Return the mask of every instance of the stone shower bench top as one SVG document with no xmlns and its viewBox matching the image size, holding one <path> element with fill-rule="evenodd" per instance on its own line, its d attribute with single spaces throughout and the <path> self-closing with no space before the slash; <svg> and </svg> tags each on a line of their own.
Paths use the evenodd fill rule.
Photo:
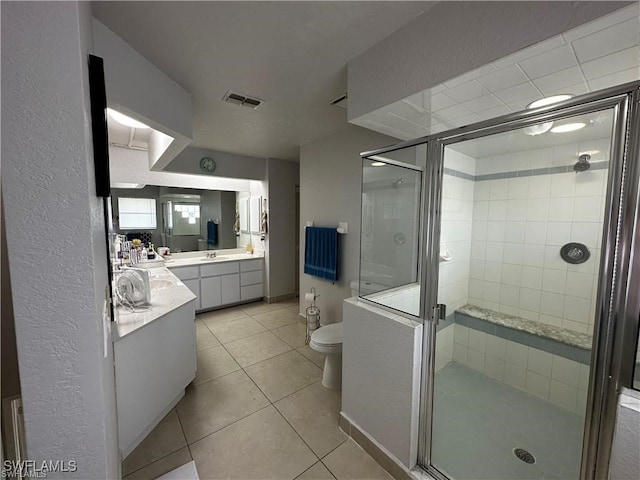
<svg viewBox="0 0 640 480">
<path fill-rule="evenodd" d="M 463 314 L 499 325 L 522 331 L 545 338 L 549 338 L 569 345 L 588 350 L 590 350 L 592 345 L 592 336 L 587 334 L 581 333 L 531 320 L 467 304 L 455 311 Z"/>
<path fill-rule="evenodd" d="M 584 364 L 589 364 L 592 336 L 526 319 L 467 304 L 457 309 L 454 316 L 456 323 L 510 340 L 557 355 L 577 361 Z"/>
</svg>

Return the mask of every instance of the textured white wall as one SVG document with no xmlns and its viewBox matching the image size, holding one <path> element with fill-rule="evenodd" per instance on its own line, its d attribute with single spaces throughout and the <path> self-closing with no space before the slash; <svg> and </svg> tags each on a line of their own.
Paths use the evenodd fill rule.
<svg viewBox="0 0 640 480">
<path fill-rule="evenodd" d="M 295 239 L 295 189 L 299 181 L 299 164 L 287 161 L 275 159 L 267 159 L 268 192 L 268 202 L 267 206 L 269 215 L 268 220 L 269 231 L 265 242 L 268 253 L 267 269 L 269 281 L 268 297 L 275 298 L 295 293 L 295 258 L 296 254 Z"/>
<path fill-rule="evenodd" d="M 101 314 L 108 278 L 102 201 L 95 197 L 92 145 L 91 147 L 87 57 L 91 41 L 90 5 L 83 3 L 16 3 L 2 4 L 2 148 L 3 168 L 2 187 L 5 204 L 7 238 L 28 454 L 32 460 L 76 460 L 78 468 L 75 473 L 49 473 L 47 478 L 120 478 L 117 444 L 113 353 L 109 341 L 107 358 L 103 358 L 103 330 Z"/>
<path fill-rule="evenodd" d="M 416 464 L 421 361 L 422 353 L 422 325 L 399 316 L 365 304 L 357 299 L 349 299 L 343 302 L 344 316 L 342 412 L 363 431 L 373 438 L 406 467 L 411 468 Z"/>
<path fill-rule="evenodd" d="M 338 133 L 301 146 L 300 155 L 300 290 L 301 298 L 300 311 L 303 312 L 308 305 L 303 301 L 303 293 L 309 292 L 313 286 L 320 296 L 317 303 L 320 309 L 323 323 L 334 323 L 342 320 L 342 300 L 351 296 L 350 282 L 358 278 L 359 268 L 361 205 L 361 186 L 362 164 L 359 153 L 397 143 L 397 139 L 389 137 L 354 126 L 349 126 Z M 340 280 L 334 284 L 303 273 L 304 259 L 304 227 L 306 221 L 313 221 L 316 226 L 337 226 L 339 221 L 349 222 L 349 233 L 340 237 Z"/>
<path fill-rule="evenodd" d="M 353 119 L 420 91 L 437 85 L 490 62 L 627 5 L 633 2 L 553 2 L 543 1 L 521 2 L 516 1 L 504 2 L 449 2 L 439 3 L 350 62 L 348 68 L 349 119 Z"/>
</svg>

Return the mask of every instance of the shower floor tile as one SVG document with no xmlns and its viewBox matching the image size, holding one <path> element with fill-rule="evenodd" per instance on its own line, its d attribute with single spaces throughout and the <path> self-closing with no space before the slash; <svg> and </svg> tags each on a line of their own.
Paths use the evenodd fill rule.
<svg viewBox="0 0 640 480">
<path fill-rule="evenodd" d="M 435 382 L 432 463 L 451 478 L 456 480 L 505 479 L 540 479 L 573 480 L 579 477 L 584 420 L 581 416 L 497 381 L 459 364 L 452 362 L 436 374 Z M 512 451 L 516 448 L 523 448 L 535 457 L 535 463 L 529 464 L 518 459 Z"/>
</svg>

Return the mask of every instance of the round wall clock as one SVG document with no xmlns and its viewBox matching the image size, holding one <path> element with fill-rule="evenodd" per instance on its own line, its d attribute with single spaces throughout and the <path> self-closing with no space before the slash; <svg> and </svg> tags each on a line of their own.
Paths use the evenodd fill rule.
<svg viewBox="0 0 640 480">
<path fill-rule="evenodd" d="M 213 173 L 216 169 L 216 164 L 215 160 L 209 157 L 204 157 L 200 159 L 199 166 L 201 171 L 208 174 Z"/>
</svg>

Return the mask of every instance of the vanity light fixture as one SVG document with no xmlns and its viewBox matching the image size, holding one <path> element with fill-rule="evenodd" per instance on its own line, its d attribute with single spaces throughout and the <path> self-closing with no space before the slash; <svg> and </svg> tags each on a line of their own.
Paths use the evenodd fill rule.
<svg viewBox="0 0 640 480">
<path fill-rule="evenodd" d="M 107 110 L 112 119 L 121 124 L 128 127 L 142 129 L 146 129 L 150 128 L 149 126 L 117 111 L 107 107 Z"/>
<path fill-rule="evenodd" d="M 531 109 L 551 105 L 574 97 L 570 94 L 561 94 L 543 98 L 529 103 L 526 108 Z M 533 136 L 539 135 L 545 133 L 550 130 L 552 130 L 553 122 L 547 122 L 523 128 L 523 132 L 528 135 Z"/>
<path fill-rule="evenodd" d="M 578 122 L 574 123 L 571 123 L 559 125 L 555 127 L 551 128 L 551 132 L 554 133 L 565 133 L 575 131 L 583 128 L 587 125 L 586 124 L 582 122 Z"/>
<path fill-rule="evenodd" d="M 384 166 L 387 164 L 383 162 L 374 162 L 370 164 L 372 165 L 371 166 L 377 167 Z"/>
</svg>

